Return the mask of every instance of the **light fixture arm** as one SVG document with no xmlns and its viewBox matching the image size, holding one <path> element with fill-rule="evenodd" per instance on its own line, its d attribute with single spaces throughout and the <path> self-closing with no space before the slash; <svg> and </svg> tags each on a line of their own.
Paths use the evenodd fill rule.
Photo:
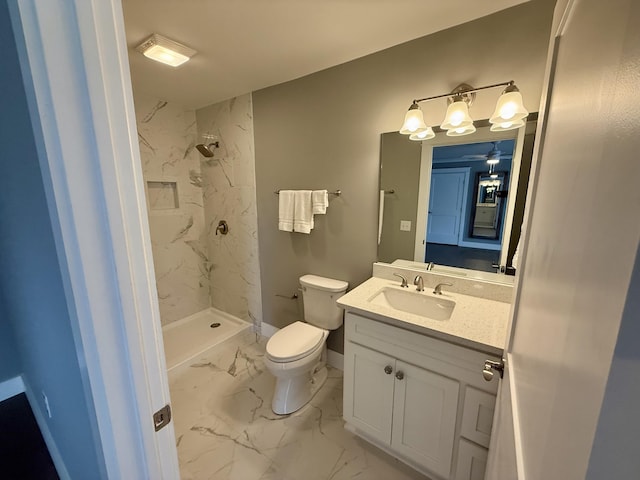
<svg viewBox="0 0 640 480">
<path fill-rule="evenodd" d="M 514 81 L 510 79 L 510 81 L 474 88 L 469 90 L 453 92 L 434 96 L 417 99 L 414 99 L 412 103 L 412 107 L 418 103 L 431 100 L 448 97 L 452 97 L 458 95 L 466 95 L 474 93 L 482 90 L 500 87 L 504 86 L 507 87 L 505 90 L 514 91 L 518 91 Z"/>
</svg>

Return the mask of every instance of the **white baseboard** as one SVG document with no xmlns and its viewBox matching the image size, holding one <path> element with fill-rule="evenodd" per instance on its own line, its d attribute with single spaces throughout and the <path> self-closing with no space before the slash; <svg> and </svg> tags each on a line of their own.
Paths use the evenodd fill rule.
<svg viewBox="0 0 640 480">
<path fill-rule="evenodd" d="M 327 364 L 332 367 L 338 369 L 342 371 L 344 370 L 344 355 L 329 349 L 327 349 Z"/>
<path fill-rule="evenodd" d="M 275 334 L 275 333 L 280 329 L 264 322 L 261 322 L 261 332 L 260 332 L 262 336 L 269 338 Z"/>
<path fill-rule="evenodd" d="M 50 455 L 59 476 L 61 480 L 72 480 L 67 470 L 61 455 L 51 433 L 46 419 L 47 415 L 43 412 L 40 401 L 40 395 L 33 391 L 27 381 L 24 381 L 26 395 L 35 418 Z"/>
<path fill-rule="evenodd" d="M 25 392 L 25 386 L 21 375 L 9 379 L 0 383 L 0 402 L 8 399 L 14 396 Z"/>
</svg>

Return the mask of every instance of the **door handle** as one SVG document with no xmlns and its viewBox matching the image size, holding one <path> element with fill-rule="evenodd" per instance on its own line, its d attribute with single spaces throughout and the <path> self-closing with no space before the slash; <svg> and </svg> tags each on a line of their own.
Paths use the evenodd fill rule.
<svg viewBox="0 0 640 480">
<path fill-rule="evenodd" d="M 404 373 L 401 371 L 397 371 L 395 375 L 395 376 L 398 380 L 402 380 L 404 377 Z"/>
<path fill-rule="evenodd" d="M 489 382 L 493 379 L 494 375 L 494 371 L 498 372 L 501 378 L 503 378 L 504 368 L 504 358 L 499 362 L 487 360 L 485 362 L 482 373 L 484 379 Z"/>
<path fill-rule="evenodd" d="M 388 365 L 384 367 L 384 372 L 387 374 L 391 374 L 393 372 L 393 368 L 389 365 Z"/>
</svg>

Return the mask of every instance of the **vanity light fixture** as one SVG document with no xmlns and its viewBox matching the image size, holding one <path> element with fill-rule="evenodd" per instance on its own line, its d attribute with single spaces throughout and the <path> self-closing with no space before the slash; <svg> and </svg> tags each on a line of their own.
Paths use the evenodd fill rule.
<svg viewBox="0 0 640 480">
<path fill-rule="evenodd" d="M 147 57 L 151 59 L 173 67 L 177 67 L 188 61 L 191 57 L 197 53 L 196 51 L 179 43 L 158 34 L 154 33 L 135 49 Z"/>
<path fill-rule="evenodd" d="M 462 84 L 449 93 L 418 99 L 414 99 L 405 117 L 404 123 L 399 132 L 410 136 L 410 140 L 420 141 L 432 138 L 431 133 L 426 133 L 431 129 L 424 122 L 423 114 L 418 103 L 447 97 L 449 104 L 445 116 L 440 128 L 447 131 L 447 136 L 459 136 L 471 134 L 476 131 L 473 120 L 469 114 L 469 109 L 478 91 L 499 87 L 506 87 L 498 100 L 495 110 L 489 121 L 492 125 L 490 131 L 503 131 L 521 128 L 528 113 L 523 104 L 521 95 L 513 80 L 507 82 L 503 82 L 476 88 L 466 84 Z"/>
<path fill-rule="evenodd" d="M 427 129 L 410 135 L 410 140 L 419 141 L 427 140 L 431 139 L 435 137 L 435 133 L 431 127 L 427 127 Z"/>
<path fill-rule="evenodd" d="M 513 82 L 507 86 L 498 100 L 495 110 L 489 121 L 492 124 L 506 125 L 512 122 L 516 122 L 523 119 L 528 115 L 528 111 L 524 108 L 522 97 L 518 89 Z"/>
<path fill-rule="evenodd" d="M 428 128 L 424 121 L 422 112 L 417 102 L 415 100 L 410 107 L 405 117 L 404 123 L 400 130 L 400 133 L 410 135 L 419 134 L 428 130 Z"/>
<path fill-rule="evenodd" d="M 446 135 L 449 136 L 455 137 L 456 136 L 462 136 L 470 134 L 475 132 L 476 131 L 476 127 L 472 124 L 469 125 L 465 127 L 463 127 L 454 128 L 447 130 Z"/>
<path fill-rule="evenodd" d="M 452 103 L 448 106 L 444 119 L 440 127 L 445 130 L 450 130 L 463 131 L 468 127 L 473 125 L 473 121 L 469 114 L 468 104 L 461 95 L 456 95 L 453 99 Z"/>
<path fill-rule="evenodd" d="M 524 118 L 516 121 L 510 121 L 492 124 L 489 131 L 496 132 L 505 131 L 519 128 L 525 125 Z"/>
</svg>

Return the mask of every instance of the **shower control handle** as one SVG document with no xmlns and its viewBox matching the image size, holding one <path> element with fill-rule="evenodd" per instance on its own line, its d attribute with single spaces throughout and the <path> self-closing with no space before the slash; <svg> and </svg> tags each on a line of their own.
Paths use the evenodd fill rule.
<svg viewBox="0 0 640 480">
<path fill-rule="evenodd" d="M 214 235 L 218 235 L 218 231 L 219 232 L 223 235 L 227 235 L 229 231 L 228 223 L 224 220 L 219 221 L 219 222 Z"/>
</svg>

